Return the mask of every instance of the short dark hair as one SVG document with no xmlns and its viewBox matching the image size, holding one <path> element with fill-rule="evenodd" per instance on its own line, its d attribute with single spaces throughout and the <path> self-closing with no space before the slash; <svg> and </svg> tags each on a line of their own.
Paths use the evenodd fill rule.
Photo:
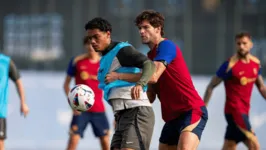
<svg viewBox="0 0 266 150">
<path fill-rule="evenodd" d="M 152 10 L 146 10 L 144 11 L 137 16 L 135 20 L 135 25 L 137 26 L 142 22 L 145 20 L 149 21 L 150 24 L 154 27 L 161 27 L 161 34 L 163 37 L 164 33 L 164 20 L 165 20 L 164 16 L 160 13 L 156 11 Z"/>
<path fill-rule="evenodd" d="M 242 31 L 244 32 L 237 33 L 235 36 L 235 40 L 237 40 L 241 38 L 246 37 L 250 39 L 252 38 L 250 33 L 246 31 Z"/>
<path fill-rule="evenodd" d="M 106 31 L 112 32 L 112 27 L 111 25 L 107 20 L 100 17 L 97 17 L 89 21 L 85 24 L 85 30 L 92 29 L 98 29 L 103 32 L 108 32 Z"/>
<path fill-rule="evenodd" d="M 83 39 L 83 45 L 86 45 L 89 41 L 89 37 L 88 36 L 84 36 Z"/>
</svg>

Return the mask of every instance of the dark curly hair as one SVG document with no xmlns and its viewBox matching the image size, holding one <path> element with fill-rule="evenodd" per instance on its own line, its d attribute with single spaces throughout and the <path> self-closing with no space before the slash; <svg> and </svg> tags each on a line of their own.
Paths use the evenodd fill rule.
<svg viewBox="0 0 266 150">
<path fill-rule="evenodd" d="M 153 10 L 146 10 L 144 11 L 137 16 L 135 20 L 135 25 L 137 26 L 142 22 L 145 20 L 146 20 L 154 27 L 161 27 L 161 34 L 163 37 L 164 33 L 164 20 L 165 20 L 164 16 L 160 13 Z"/>
<path fill-rule="evenodd" d="M 238 33 L 235 35 L 235 40 L 242 39 L 240 38 L 246 37 L 250 39 L 251 39 L 251 34 L 249 32 L 245 31 Z"/>
<path fill-rule="evenodd" d="M 100 17 L 97 17 L 91 20 L 85 24 L 85 30 L 92 29 L 98 29 L 103 32 L 108 32 L 106 31 L 112 32 L 112 27 L 110 23 L 106 20 Z"/>
</svg>

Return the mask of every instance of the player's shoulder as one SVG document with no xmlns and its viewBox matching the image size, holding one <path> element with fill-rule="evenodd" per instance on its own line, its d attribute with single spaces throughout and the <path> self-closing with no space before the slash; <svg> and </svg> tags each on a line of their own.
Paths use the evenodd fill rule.
<svg viewBox="0 0 266 150">
<path fill-rule="evenodd" d="M 76 56 L 71 59 L 73 59 L 72 63 L 73 61 L 73 64 L 75 64 L 80 61 L 86 58 L 87 58 L 87 54 L 83 54 Z"/>
<path fill-rule="evenodd" d="M 166 39 L 162 41 L 161 41 L 158 46 L 163 46 L 170 47 L 174 47 L 175 49 L 176 45 L 173 41 Z"/>
<path fill-rule="evenodd" d="M 249 55 L 249 59 L 256 63 L 256 64 L 260 64 L 260 60 L 255 56 L 253 55 Z"/>
</svg>

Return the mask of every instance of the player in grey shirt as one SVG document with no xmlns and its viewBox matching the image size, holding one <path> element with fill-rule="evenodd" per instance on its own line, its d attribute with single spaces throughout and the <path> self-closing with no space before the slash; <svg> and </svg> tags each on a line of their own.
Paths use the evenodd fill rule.
<svg viewBox="0 0 266 150">
<path fill-rule="evenodd" d="M 139 52 L 132 46 L 128 45 L 119 49 L 119 50 L 113 59 L 109 62 L 111 65 L 108 71 L 109 72 L 115 71 L 122 67 L 136 67 L 142 69 L 142 76 L 140 80 L 135 82 L 137 83 L 132 86 L 127 86 L 117 87 L 111 88 L 110 93 L 108 97 L 108 101 L 112 106 L 115 113 L 116 126 L 115 131 L 111 144 L 111 149 L 116 150 L 121 150 L 119 149 L 128 150 L 148 150 L 149 148 L 154 126 L 154 113 L 149 100 L 145 91 L 144 93 L 143 87 L 146 86 L 155 69 L 153 62 L 149 60 L 146 56 Z M 86 31 L 92 45 L 95 50 L 99 52 L 104 56 L 111 53 L 114 53 L 116 48 L 122 42 L 116 42 L 111 40 L 111 36 L 112 28 L 110 24 L 107 20 L 100 18 L 94 18 L 88 22 L 85 26 Z M 135 97 L 135 93 L 141 93 Z M 99 73 L 103 72 L 100 68 Z M 105 78 L 109 78 L 106 75 Z M 141 90 L 143 92 L 137 92 Z"/>
</svg>

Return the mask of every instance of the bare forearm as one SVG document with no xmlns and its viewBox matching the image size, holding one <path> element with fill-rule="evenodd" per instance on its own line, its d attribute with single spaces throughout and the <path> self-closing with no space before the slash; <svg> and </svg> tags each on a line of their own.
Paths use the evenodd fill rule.
<svg viewBox="0 0 266 150">
<path fill-rule="evenodd" d="M 266 88 L 264 87 L 263 86 L 260 90 L 260 94 L 262 95 L 265 100 L 266 100 Z"/>
<path fill-rule="evenodd" d="M 118 75 L 119 80 L 123 80 L 129 82 L 133 82 L 134 83 L 139 81 L 141 77 L 142 73 L 133 74 L 125 73 L 119 73 L 119 77 Z"/>
<path fill-rule="evenodd" d="M 64 91 L 66 96 L 67 96 L 70 89 L 68 85 L 64 85 Z"/>
<path fill-rule="evenodd" d="M 23 85 L 21 79 L 18 79 L 16 82 L 17 93 L 18 92 L 20 98 L 21 104 L 25 103 L 25 94 Z"/>
<path fill-rule="evenodd" d="M 207 106 L 210 100 L 212 93 L 213 89 L 209 88 L 207 88 L 204 95 L 204 99 L 203 97 L 205 105 Z"/>
</svg>

